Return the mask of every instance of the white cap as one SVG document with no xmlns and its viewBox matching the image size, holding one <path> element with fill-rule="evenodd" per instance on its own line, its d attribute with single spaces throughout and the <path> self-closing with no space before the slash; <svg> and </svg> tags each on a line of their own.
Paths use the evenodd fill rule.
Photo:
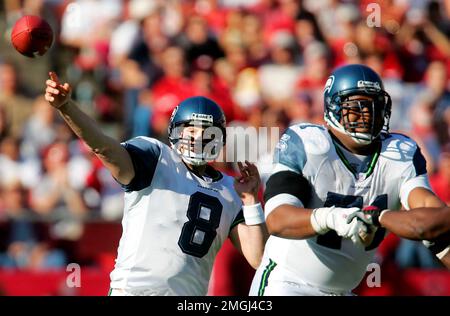
<svg viewBox="0 0 450 316">
<path fill-rule="evenodd" d="M 131 0 L 129 4 L 129 14 L 132 19 L 139 20 L 143 19 L 151 14 L 156 10 L 157 6 L 157 5 L 154 0 Z"/>
</svg>

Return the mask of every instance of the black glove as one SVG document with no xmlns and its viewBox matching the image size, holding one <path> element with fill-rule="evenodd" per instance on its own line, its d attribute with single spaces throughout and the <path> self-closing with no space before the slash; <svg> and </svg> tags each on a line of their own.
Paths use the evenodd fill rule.
<svg viewBox="0 0 450 316">
<path fill-rule="evenodd" d="M 347 224 L 349 224 L 355 217 L 366 224 L 371 226 L 380 227 L 381 225 L 379 221 L 379 217 L 381 213 L 382 210 L 375 206 L 367 206 L 362 209 L 355 212 L 351 214 L 347 217 Z"/>
</svg>

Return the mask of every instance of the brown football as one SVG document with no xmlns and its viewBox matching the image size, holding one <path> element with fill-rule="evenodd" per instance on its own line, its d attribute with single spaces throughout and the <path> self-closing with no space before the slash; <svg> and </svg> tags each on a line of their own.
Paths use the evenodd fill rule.
<svg viewBox="0 0 450 316">
<path fill-rule="evenodd" d="M 45 20 L 38 16 L 26 15 L 19 19 L 14 26 L 11 35 L 11 41 L 16 50 L 27 57 L 33 58 L 44 55 L 52 45 L 53 41 L 53 32 L 49 24 Z"/>
</svg>

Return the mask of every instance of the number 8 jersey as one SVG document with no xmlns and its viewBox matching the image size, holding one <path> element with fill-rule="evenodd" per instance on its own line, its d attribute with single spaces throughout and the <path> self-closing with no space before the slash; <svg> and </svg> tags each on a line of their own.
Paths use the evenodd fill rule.
<svg viewBox="0 0 450 316">
<path fill-rule="evenodd" d="M 361 207 L 375 205 L 382 209 L 397 210 L 403 205 L 408 208 L 407 198 L 410 192 L 417 187 L 429 188 L 425 160 L 415 142 L 407 137 L 399 134 L 382 135 L 382 140 L 373 155 L 361 158 L 363 167 L 360 171 L 352 162 L 351 154 L 335 140 L 325 127 L 311 124 L 299 124 L 290 127 L 281 138 L 275 151 L 273 176 L 284 171 L 292 171 L 305 177 L 304 197 L 292 196 L 291 192 L 299 192 L 298 188 L 293 190 L 297 183 L 283 184 L 281 178 L 276 188 L 266 187 L 266 215 L 278 205 L 289 204 L 311 209 L 330 206 L 343 207 Z M 362 279 L 377 247 L 385 237 L 386 231 L 380 227 L 376 232 L 373 242 L 365 248 L 355 246 L 350 239 L 343 239 L 333 231 L 307 239 L 299 240 L 280 238 L 271 235 L 265 247 L 265 262 L 271 262 L 275 269 L 284 269 L 297 276 L 300 281 L 328 292 L 347 293 L 356 287 Z M 263 280 L 259 293 L 264 293 L 264 288 L 268 280 Z"/>
<path fill-rule="evenodd" d="M 129 185 L 124 185 L 125 195 L 125 208 L 122 222 L 123 232 L 119 245 L 115 268 L 111 274 L 111 288 L 140 291 L 146 295 L 206 295 L 212 268 L 217 253 L 233 227 L 244 220 L 241 209 L 241 200 L 235 191 L 233 185 L 234 179 L 211 168 L 210 172 L 215 174 L 214 178 L 200 177 L 189 171 L 175 151 L 159 141 L 144 137 L 138 137 L 122 144 L 131 156 L 135 171 L 135 177 Z"/>
</svg>

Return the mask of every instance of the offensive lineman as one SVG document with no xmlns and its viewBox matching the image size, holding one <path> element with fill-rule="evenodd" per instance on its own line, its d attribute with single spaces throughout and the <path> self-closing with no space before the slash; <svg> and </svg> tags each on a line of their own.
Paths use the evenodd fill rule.
<svg viewBox="0 0 450 316">
<path fill-rule="evenodd" d="M 290 127 L 281 138 L 275 154 L 273 172 L 267 183 L 265 195 L 265 208 L 266 224 L 271 235 L 266 244 L 263 260 L 254 277 L 250 295 L 350 295 L 352 290 L 359 284 L 378 246 L 389 230 L 401 237 L 418 240 L 430 240 L 426 244 L 449 268 L 449 249 L 450 209 L 434 195 L 430 188 L 426 171 L 426 163 L 416 143 L 411 139 L 400 134 L 389 133 L 391 102 L 389 95 L 384 91 L 382 81 L 374 71 L 364 65 L 347 65 L 335 70 L 326 83 L 324 94 L 326 127 L 310 124 L 298 124 Z M 356 226 L 355 219 L 366 224 L 366 231 Z M 400 209 L 401 205 L 408 211 L 391 211 Z"/>
<path fill-rule="evenodd" d="M 169 138 L 172 148 L 154 139 L 139 136 L 122 144 L 103 134 L 94 121 L 81 111 L 71 99 L 71 88 L 68 83 L 61 85 L 55 73 L 50 73 L 50 80 L 47 80 L 46 99 L 62 116 L 78 137 L 82 139 L 99 158 L 125 190 L 125 208 L 122 223 L 123 229 L 114 270 L 111 274 L 111 286 L 110 295 L 116 296 L 153 295 L 206 295 L 211 272 L 216 255 L 226 238 L 230 237 L 231 241 L 255 269 L 259 266 L 267 236 L 262 208 L 257 199 L 260 182 L 258 171 L 252 163 L 238 164 L 242 175 L 235 181 L 206 164 L 217 156 L 225 139 L 225 117 L 220 107 L 212 100 L 202 97 L 189 98 L 180 103 L 173 112 L 169 128 Z M 212 134 L 221 136 L 219 141 L 214 141 Z M 205 137 L 205 132 L 213 130 L 211 135 Z M 208 151 L 203 149 L 208 146 L 212 147 Z"/>
</svg>

